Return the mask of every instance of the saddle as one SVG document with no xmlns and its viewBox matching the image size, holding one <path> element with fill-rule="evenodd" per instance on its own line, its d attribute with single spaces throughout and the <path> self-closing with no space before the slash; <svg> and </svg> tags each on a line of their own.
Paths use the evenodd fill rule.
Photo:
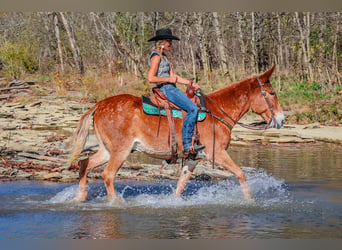
<svg viewBox="0 0 342 250">
<path fill-rule="evenodd" d="M 171 159 L 167 160 L 168 163 L 176 163 L 178 156 L 178 151 L 177 153 L 178 146 L 176 133 L 174 121 L 174 118 L 183 118 L 182 110 L 174 104 L 168 101 L 165 95 L 161 92 L 159 88 L 155 87 L 151 89 L 155 95 L 152 97 L 142 96 L 143 105 L 143 109 L 144 113 L 151 115 L 158 115 L 159 117 L 163 116 L 167 116 L 168 121 L 170 130 L 169 137 L 170 144 L 171 150 Z M 190 100 L 200 107 L 203 103 L 198 101 L 198 97 L 196 98 L 194 87 L 188 86 L 186 93 Z M 199 132 L 197 128 L 197 123 L 196 123 L 192 140 L 192 147 L 195 143 L 199 144 Z M 198 115 L 197 121 L 203 121 L 206 116 L 206 112 L 201 108 Z M 157 135 L 159 134 L 160 120 L 159 121 Z"/>
</svg>

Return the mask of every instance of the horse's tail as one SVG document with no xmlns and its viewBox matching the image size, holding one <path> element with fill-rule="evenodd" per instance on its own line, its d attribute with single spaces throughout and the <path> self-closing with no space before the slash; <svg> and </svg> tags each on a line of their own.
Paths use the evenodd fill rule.
<svg viewBox="0 0 342 250">
<path fill-rule="evenodd" d="M 83 149 L 87 139 L 89 132 L 89 128 L 92 120 L 92 116 L 96 110 L 97 106 L 98 105 L 95 105 L 92 107 L 86 112 L 84 114 L 81 118 L 77 126 L 77 128 L 70 142 L 71 145 L 73 145 L 73 149 L 70 155 L 70 156 L 68 163 L 69 168 L 73 162 L 78 158 Z"/>
</svg>

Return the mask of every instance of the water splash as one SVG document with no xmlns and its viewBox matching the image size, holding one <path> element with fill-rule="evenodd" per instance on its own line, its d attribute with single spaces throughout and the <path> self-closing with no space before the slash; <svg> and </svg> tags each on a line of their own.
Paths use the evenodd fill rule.
<svg viewBox="0 0 342 250">
<path fill-rule="evenodd" d="M 213 206 L 223 206 L 232 208 L 237 207 L 270 209 L 273 208 L 284 207 L 284 205 L 292 204 L 294 200 L 289 191 L 287 186 L 283 180 L 279 180 L 269 175 L 264 169 L 251 169 L 246 171 L 247 181 L 253 194 L 254 200 L 250 201 L 244 199 L 241 187 L 235 176 L 224 181 L 214 182 L 190 181 L 182 197 L 176 197 L 174 193 L 176 185 L 176 181 L 158 181 L 153 183 L 145 182 L 119 182 L 114 185 L 120 200 L 124 202 L 124 206 L 118 206 L 113 203 L 106 202 L 106 193 L 103 184 L 90 184 L 88 188 L 88 201 L 78 206 L 84 209 L 107 209 L 111 207 L 116 208 L 135 208 L 139 207 L 158 208 L 173 208 L 190 207 Z M 49 200 L 49 204 L 60 204 L 72 202 L 76 195 L 78 186 L 74 185 L 64 189 Z"/>
<path fill-rule="evenodd" d="M 54 204 L 66 203 L 74 201 L 75 198 L 78 190 L 78 185 L 73 185 L 71 186 L 66 188 L 61 191 L 47 201 L 47 203 Z"/>
<path fill-rule="evenodd" d="M 283 180 L 279 180 L 267 174 L 265 170 L 260 169 L 246 172 L 247 180 L 253 194 L 254 200 L 246 200 L 243 195 L 241 187 L 235 177 L 219 182 L 190 182 L 182 197 L 183 198 L 175 197 L 172 192 L 168 194 L 149 194 L 151 193 L 140 194 L 134 197 L 127 197 L 126 199 L 131 206 L 143 206 L 157 208 L 177 207 L 218 205 L 232 207 L 265 207 L 280 206 L 286 203 L 293 202 L 293 196 L 292 198 Z"/>
</svg>

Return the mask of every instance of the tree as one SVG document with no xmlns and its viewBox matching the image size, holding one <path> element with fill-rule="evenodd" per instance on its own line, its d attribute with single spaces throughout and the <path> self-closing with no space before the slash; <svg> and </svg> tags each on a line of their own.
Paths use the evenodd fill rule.
<svg viewBox="0 0 342 250">
<path fill-rule="evenodd" d="M 225 73 L 228 71 L 227 64 L 228 63 L 227 61 L 226 52 L 224 46 L 222 34 L 221 29 L 219 23 L 219 19 L 217 11 L 212 13 L 213 17 L 213 24 L 215 31 L 218 49 L 218 50 L 220 65 L 221 70 Z"/>
<path fill-rule="evenodd" d="M 302 50 L 303 65 L 303 69 L 304 77 L 310 81 L 314 80 L 313 79 L 312 68 L 310 63 L 310 13 L 308 12 L 301 14 L 301 15 L 297 12 L 295 12 L 295 17 L 300 36 L 299 44 Z"/>
<path fill-rule="evenodd" d="M 61 71 L 64 72 L 64 65 L 62 49 L 62 44 L 60 36 L 59 25 L 58 17 L 56 12 L 53 12 L 53 17 L 55 29 L 55 34 L 57 42 L 58 52 L 59 59 L 60 63 Z"/>
<path fill-rule="evenodd" d="M 67 33 L 72 51 L 73 54 L 74 62 L 78 70 L 81 75 L 84 74 L 84 67 L 82 57 L 81 57 L 79 48 L 76 43 L 74 36 L 71 30 L 71 27 L 65 16 L 63 12 L 59 12 L 61 18 L 65 29 Z"/>
</svg>

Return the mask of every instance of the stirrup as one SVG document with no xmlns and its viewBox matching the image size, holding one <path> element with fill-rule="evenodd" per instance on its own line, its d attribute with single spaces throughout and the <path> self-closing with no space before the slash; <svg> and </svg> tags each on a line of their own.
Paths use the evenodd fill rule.
<svg viewBox="0 0 342 250">
<path fill-rule="evenodd" d="M 199 153 L 187 152 L 182 153 L 184 154 L 184 158 L 188 160 L 192 160 L 195 161 L 199 160 L 204 159 L 206 158 L 206 154 L 202 151 L 197 152 Z"/>
<path fill-rule="evenodd" d="M 200 145 L 194 144 L 194 145 L 190 147 L 190 152 L 197 153 L 205 148 L 205 146 L 204 145 Z"/>
<path fill-rule="evenodd" d="M 203 145 L 199 145 L 195 144 L 195 145 L 190 147 L 188 150 L 184 150 L 184 154 L 185 158 L 195 160 L 205 158 L 205 153 L 201 151 L 206 147 Z"/>
</svg>

